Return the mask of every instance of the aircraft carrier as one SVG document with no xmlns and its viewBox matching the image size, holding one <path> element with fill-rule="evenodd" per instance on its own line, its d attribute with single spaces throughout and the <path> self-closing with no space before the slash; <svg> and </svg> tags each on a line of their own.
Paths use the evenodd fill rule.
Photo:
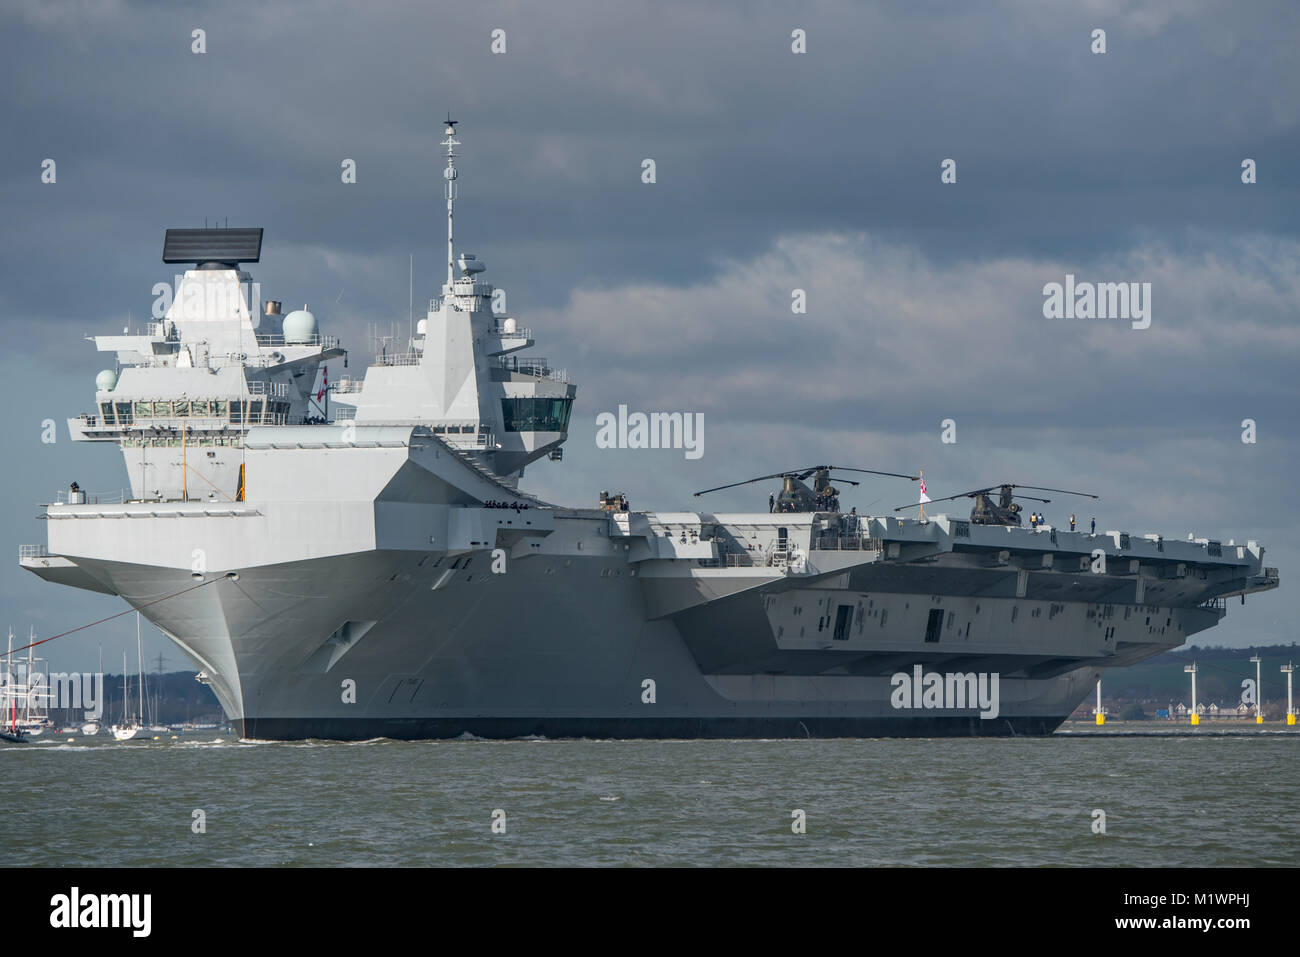
<svg viewBox="0 0 1300 957">
<path fill-rule="evenodd" d="M 548 360 L 527 356 L 534 334 L 499 311 L 481 260 L 454 251 L 452 214 L 458 183 L 455 122 L 446 127 L 447 281 L 400 351 L 382 351 L 360 378 L 327 379 L 324 364 L 347 356 L 310 313 L 262 299 L 245 266 L 261 259 L 261 229 L 167 230 L 163 262 L 188 266 L 163 316 L 142 330 L 94 338 L 116 361 L 97 376 L 95 409 L 68 421 L 73 439 L 120 446 L 131 491 L 111 497 L 73 485 L 44 507 L 49 543 L 21 547 L 19 563 L 47 581 L 119 596 L 161 629 L 194 661 L 240 734 L 249 739 L 492 737 L 772 737 L 1050 734 L 1091 693 L 1101 673 L 1175 647 L 1224 618 L 1228 598 L 1278 587 L 1260 544 L 1022 526 L 1013 485 L 970 493 L 977 503 L 969 518 L 844 514 L 832 483 L 849 470 L 817 465 L 782 473 L 769 512 L 629 511 L 622 496 L 591 495 L 592 507 L 550 505 L 519 489 L 526 465 L 561 458 L 577 387 Z"/>
</svg>

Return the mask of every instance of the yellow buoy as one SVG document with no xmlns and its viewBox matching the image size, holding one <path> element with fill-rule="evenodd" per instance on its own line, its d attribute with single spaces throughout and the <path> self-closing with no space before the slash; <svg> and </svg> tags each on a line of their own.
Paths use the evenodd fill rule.
<svg viewBox="0 0 1300 957">
<path fill-rule="evenodd" d="M 1100 726 L 1105 724 L 1105 715 L 1099 712 L 1096 716 L 1096 725 Z"/>
<path fill-rule="evenodd" d="M 1190 721 L 1193 726 L 1199 725 L 1200 721 L 1199 714 L 1193 712 L 1190 717 Z"/>
<path fill-rule="evenodd" d="M 1296 715 L 1293 713 L 1289 713 L 1287 716 L 1287 724 L 1293 727 L 1296 723 Z"/>
</svg>

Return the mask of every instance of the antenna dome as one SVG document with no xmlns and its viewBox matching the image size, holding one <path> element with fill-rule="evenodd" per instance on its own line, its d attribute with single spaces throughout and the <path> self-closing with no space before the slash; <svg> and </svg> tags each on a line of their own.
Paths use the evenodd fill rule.
<svg viewBox="0 0 1300 957">
<path fill-rule="evenodd" d="M 95 381 L 97 391 L 104 392 L 109 392 L 114 390 L 118 381 L 118 375 L 116 371 L 109 369 L 101 370 L 96 376 Z"/>
<path fill-rule="evenodd" d="M 283 331 L 286 344 L 310 344 L 317 333 L 317 324 L 314 315 L 305 309 L 290 312 L 283 320 Z"/>
</svg>

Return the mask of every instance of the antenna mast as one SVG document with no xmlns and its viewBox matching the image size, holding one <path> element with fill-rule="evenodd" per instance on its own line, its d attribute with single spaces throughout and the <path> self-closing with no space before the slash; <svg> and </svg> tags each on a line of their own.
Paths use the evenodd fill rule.
<svg viewBox="0 0 1300 957">
<path fill-rule="evenodd" d="M 447 283 L 449 290 L 454 280 L 453 222 L 453 206 L 456 195 L 456 182 L 458 172 L 454 165 L 455 154 L 454 147 L 461 144 L 455 137 L 455 127 L 458 121 L 451 120 L 449 112 L 444 126 L 446 138 L 441 145 L 447 146 L 447 166 L 444 171 L 445 185 L 445 195 L 447 202 L 448 236 L 447 241 Z"/>
</svg>

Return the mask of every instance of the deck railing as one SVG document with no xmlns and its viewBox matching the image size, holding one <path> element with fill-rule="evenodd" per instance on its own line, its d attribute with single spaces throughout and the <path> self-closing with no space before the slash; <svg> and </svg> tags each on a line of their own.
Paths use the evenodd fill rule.
<svg viewBox="0 0 1300 957">
<path fill-rule="evenodd" d="M 811 550 L 869 550 L 880 551 L 883 545 L 882 540 L 865 536 L 835 537 L 818 536 L 812 538 L 810 546 Z"/>
<path fill-rule="evenodd" d="M 388 353 L 375 356 L 374 366 L 414 366 L 419 364 L 422 354 L 418 352 L 407 352 L 403 353 Z"/>
</svg>

